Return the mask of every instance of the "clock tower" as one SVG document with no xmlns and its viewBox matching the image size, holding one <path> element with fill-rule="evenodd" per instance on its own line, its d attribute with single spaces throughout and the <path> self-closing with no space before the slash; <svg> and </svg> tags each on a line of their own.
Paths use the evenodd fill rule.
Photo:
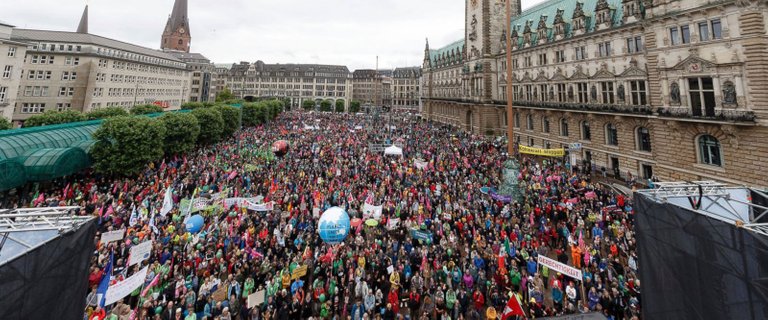
<svg viewBox="0 0 768 320">
<path fill-rule="evenodd" d="M 172 12 L 168 19 L 166 26 L 162 35 L 161 46 L 162 50 L 169 50 L 186 52 L 190 52 L 190 47 L 191 37 L 189 29 L 189 22 L 187 9 L 188 5 L 187 0 L 175 0 Z"/>
<path fill-rule="evenodd" d="M 520 0 L 467 0 L 466 5 L 466 15 L 465 36 L 466 42 L 467 60 L 470 61 L 492 56 L 497 55 L 503 51 L 505 45 L 502 41 L 506 28 L 504 21 L 506 20 L 506 1 L 513 1 L 512 6 L 512 15 L 517 16 L 520 12 Z"/>
</svg>

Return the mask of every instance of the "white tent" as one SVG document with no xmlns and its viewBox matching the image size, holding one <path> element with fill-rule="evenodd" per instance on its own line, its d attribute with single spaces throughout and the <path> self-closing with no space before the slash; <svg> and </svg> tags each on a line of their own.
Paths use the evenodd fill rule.
<svg viewBox="0 0 768 320">
<path fill-rule="evenodd" d="M 403 156 L 403 152 L 402 148 L 400 148 L 394 145 L 391 146 L 386 148 L 384 152 L 386 156 L 387 155 L 394 155 Z"/>
</svg>

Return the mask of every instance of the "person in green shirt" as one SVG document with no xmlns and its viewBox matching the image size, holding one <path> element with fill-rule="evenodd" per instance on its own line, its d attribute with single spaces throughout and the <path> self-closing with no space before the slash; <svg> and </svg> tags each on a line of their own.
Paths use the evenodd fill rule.
<svg viewBox="0 0 768 320">
<path fill-rule="evenodd" d="M 247 298 L 253 291 L 255 285 L 254 283 L 254 279 L 250 277 L 245 280 L 244 284 L 244 288 L 242 294 L 242 298 Z"/>
<path fill-rule="evenodd" d="M 511 267 L 513 268 L 510 268 L 510 281 L 515 291 L 518 291 L 521 283 L 521 273 L 515 267 Z"/>
<path fill-rule="evenodd" d="M 457 299 L 455 291 L 451 288 L 450 288 L 446 291 L 445 296 L 445 303 L 448 311 L 449 310 L 453 310 L 454 304 L 455 304 Z"/>
</svg>

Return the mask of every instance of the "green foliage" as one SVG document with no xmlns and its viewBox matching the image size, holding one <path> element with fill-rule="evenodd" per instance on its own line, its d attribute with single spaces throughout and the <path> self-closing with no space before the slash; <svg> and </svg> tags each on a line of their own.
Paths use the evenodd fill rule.
<svg viewBox="0 0 768 320">
<path fill-rule="evenodd" d="M 281 98 L 280 101 L 285 110 L 290 110 L 291 108 L 291 99 L 287 98 Z"/>
<path fill-rule="evenodd" d="M 217 93 L 216 98 L 216 102 L 225 102 L 225 101 L 234 99 L 234 96 L 229 88 L 225 87 L 221 92 Z"/>
<path fill-rule="evenodd" d="M 223 129 L 223 137 L 229 137 L 233 135 L 240 127 L 240 114 L 241 110 L 238 108 L 226 105 L 221 105 L 213 107 L 213 108 L 221 113 L 222 119 L 224 124 Z"/>
<path fill-rule="evenodd" d="M 315 101 L 311 100 L 304 100 L 302 104 L 302 108 L 306 110 L 312 110 L 315 106 Z"/>
<path fill-rule="evenodd" d="M 0 130 L 8 130 L 13 128 L 13 126 L 11 122 L 7 119 L 3 117 L 0 117 Z"/>
<path fill-rule="evenodd" d="M 332 111 L 332 102 L 329 100 L 322 100 L 320 104 L 320 110 L 325 112 L 326 111 Z"/>
<path fill-rule="evenodd" d="M 245 103 L 242 108 L 243 116 L 243 125 L 251 127 L 256 126 L 263 123 L 265 119 L 266 114 L 266 110 L 262 103 Z"/>
<path fill-rule="evenodd" d="M 164 111 L 162 107 L 155 105 L 148 104 L 146 105 L 137 105 L 133 107 L 130 109 L 130 113 L 134 115 L 142 115 L 155 113 L 159 113 Z"/>
<path fill-rule="evenodd" d="M 24 123 L 24 127 L 33 127 L 49 125 L 69 123 L 74 122 L 85 121 L 86 117 L 81 112 L 68 110 L 66 111 L 48 111 L 38 115 L 35 115 L 27 119 Z"/>
<path fill-rule="evenodd" d="M 205 107 L 213 106 L 215 104 L 211 103 L 209 104 L 211 105 L 206 105 L 209 103 L 193 102 L 189 102 L 182 104 L 181 109 L 184 110 L 192 110 Z"/>
<path fill-rule="evenodd" d="M 214 108 L 200 108 L 192 111 L 191 114 L 196 117 L 200 126 L 200 133 L 198 137 L 198 143 L 203 145 L 215 143 L 222 139 L 224 131 L 224 121 L 221 112 Z"/>
<path fill-rule="evenodd" d="M 350 106 L 349 111 L 351 113 L 356 113 L 360 112 L 360 107 L 361 105 L 359 101 L 354 101 L 354 100 L 350 102 Z"/>
<path fill-rule="evenodd" d="M 345 110 L 345 104 L 344 100 L 337 100 L 335 104 L 335 112 L 344 112 Z"/>
<path fill-rule="evenodd" d="M 184 113 L 172 112 L 161 115 L 158 119 L 164 125 L 166 132 L 164 143 L 164 150 L 166 155 L 179 154 L 185 153 L 193 150 L 201 130 L 200 125 L 196 117 L 189 113 Z"/>
<path fill-rule="evenodd" d="M 145 117 L 135 117 L 121 116 L 106 119 L 94 134 L 96 142 L 91 150 L 91 155 L 94 160 L 94 166 L 97 171 L 105 174 L 130 175 L 138 174 L 150 162 L 160 159 L 163 155 L 164 140 L 166 133 L 166 129 L 162 122 Z"/>
<path fill-rule="evenodd" d="M 88 120 L 92 120 L 103 119 L 120 116 L 126 116 L 130 114 L 124 109 L 120 107 L 107 107 L 103 108 L 95 109 L 85 114 L 85 115 Z"/>
</svg>

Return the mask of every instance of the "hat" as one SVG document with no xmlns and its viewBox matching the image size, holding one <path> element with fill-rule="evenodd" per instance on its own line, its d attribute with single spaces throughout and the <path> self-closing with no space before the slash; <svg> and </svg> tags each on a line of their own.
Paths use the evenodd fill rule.
<svg viewBox="0 0 768 320">
<path fill-rule="evenodd" d="M 181 313 L 182 311 L 182 309 L 181 308 L 177 308 L 176 311 L 176 313 Z"/>
</svg>

